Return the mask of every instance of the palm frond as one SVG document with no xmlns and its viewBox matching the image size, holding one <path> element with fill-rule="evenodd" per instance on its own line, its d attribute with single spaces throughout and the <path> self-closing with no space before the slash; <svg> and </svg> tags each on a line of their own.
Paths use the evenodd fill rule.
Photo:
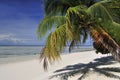
<svg viewBox="0 0 120 80">
<path fill-rule="evenodd" d="M 45 11 L 46 15 L 56 15 L 61 14 L 59 15 L 64 15 L 69 7 L 71 7 L 79 5 L 81 2 L 80 0 L 75 0 L 73 5 L 73 1 L 71 0 L 46 0 L 44 1 L 45 7 Z"/>
<path fill-rule="evenodd" d="M 73 5 L 73 1 L 71 0 L 44 0 L 44 6 L 45 4 L 44 10 L 45 8 L 45 14 L 48 15 L 65 15 L 67 10 L 69 9 L 67 8 L 74 7 L 80 5 L 84 5 L 84 6 L 88 7 L 94 4 L 95 2 L 96 4 L 96 0 L 75 0 Z"/>
<path fill-rule="evenodd" d="M 65 23 L 66 22 L 66 18 L 63 16 L 46 16 L 41 22 L 37 30 L 37 33 L 40 38 L 42 38 L 51 28 L 52 30 L 52 28 Z"/>
<path fill-rule="evenodd" d="M 73 50 L 73 47 L 78 46 L 81 42 L 81 29 L 80 31 L 79 26 L 76 26 L 74 25 L 71 30 L 70 28 L 66 31 L 70 32 L 71 36 L 70 34 L 70 42 L 69 51 L 70 53 L 72 48 Z"/>
<path fill-rule="evenodd" d="M 65 24 L 60 26 L 56 29 L 56 30 L 49 35 L 47 40 L 46 45 L 43 49 L 43 51 L 41 53 L 40 59 L 45 61 L 43 62 L 44 66 L 43 66 L 46 71 L 48 65 L 46 64 L 50 63 L 54 63 L 53 62 L 60 59 L 60 53 L 64 48 L 65 47 L 68 40 L 68 37 L 66 31 L 66 25 Z"/>
<path fill-rule="evenodd" d="M 62 0 L 46 0 L 45 5 L 45 11 L 46 15 L 51 15 L 64 14 L 69 7 L 71 5 L 63 3 Z"/>
<path fill-rule="evenodd" d="M 68 8 L 67 13 L 66 11 L 66 15 L 70 20 L 71 16 L 72 18 L 77 17 L 75 16 L 79 17 L 83 17 L 87 8 L 88 7 L 86 7 L 83 5 L 79 5 L 77 6 Z M 74 17 L 72 17 L 73 15 Z M 77 21 L 77 20 L 76 19 L 76 21 Z"/>
<path fill-rule="evenodd" d="M 120 23 L 120 14 L 119 16 L 120 12 L 120 2 L 117 0 L 112 0 L 114 1 L 103 3 L 101 4 L 106 8 L 113 19 L 113 21 L 118 22 L 116 23 Z"/>
<path fill-rule="evenodd" d="M 111 16 L 108 11 L 102 4 L 101 2 L 99 3 L 97 3 L 88 8 L 87 12 L 91 17 L 93 19 L 97 22 L 103 24 L 110 22 L 112 22 L 113 21 Z"/>
<path fill-rule="evenodd" d="M 85 23 L 81 21 L 83 20 L 81 19 L 84 19 L 86 15 L 86 11 L 85 13 L 86 9 L 86 7 L 82 5 L 81 5 L 74 7 L 70 7 L 67 11 L 66 16 L 68 19 L 68 23 L 69 27 L 68 25 L 68 30 L 71 34 L 72 35 L 71 40 L 70 47 L 69 45 L 69 50 L 70 52 L 72 48 L 77 45 L 81 43 L 81 36 L 83 36 L 83 43 L 86 42 L 87 36 L 87 30 L 83 29 L 85 28 L 80 28 L 80 25 L 83 25 Z"/>
<path fill-rule="evenodd" d="M 82 43 L 85 43 L 88 38 L 88 33 L 87 29 L 82 28 L 84 29 L 82 29 L 82 34 L 83 38 Z"/>
</svg>

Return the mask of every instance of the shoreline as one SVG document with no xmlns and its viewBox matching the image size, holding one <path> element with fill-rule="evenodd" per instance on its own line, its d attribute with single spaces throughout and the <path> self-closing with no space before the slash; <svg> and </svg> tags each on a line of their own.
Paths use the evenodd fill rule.
<svg viewBox="0 0 120 80">
<path fill-rule="evenodd" d="M 11 55 L 7 57 L 8 56 L 4 57 L 0 57 L 0 65 L 6 64 L 15 63 L 19 62 L 26 61 L 34 59 L 39 59 L 40 55 L 41 54 L 32 54 L 30 55 Z M 85 49 L 87 48 L 84 49 L 84 48 L 80 50 L 76 48 L 76 49 L 71 52 L 65 52 L 61 53 L 61 55 L 65 55 L 69 54 L 78 53 L 89 51 L 94 51 L 94 49 L 90 48 Z"/>
</svg>

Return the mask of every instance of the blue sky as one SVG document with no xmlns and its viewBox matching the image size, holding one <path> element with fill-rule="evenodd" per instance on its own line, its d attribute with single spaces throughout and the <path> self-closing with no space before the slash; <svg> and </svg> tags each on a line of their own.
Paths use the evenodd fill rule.
<svg viewBox="0 0 120 80">
<path fill-rule="evenodd" d="M 43 5 L 42 0 L 0 0 L 0 45 L 44 45 L 45 43 L 45 38 L 41 39 L 43 40 L 38 39 L 36 32 L 38 26 L 44 15 L 43 9 Z M 89 39 L 86 44 L 88 45 L 90 44 Z"/>
<path fill-rule="evenodd" d="M 42 0 L 0 0 L 0 45 L 40 45 L 44 44 L 45 40 L 46 39 L 40 40 L 38 38 L 36 32 L 38 26 L 40 22 L 43 17 L 44 13 L 43 12 L 43 7 Z"/>
</svg>

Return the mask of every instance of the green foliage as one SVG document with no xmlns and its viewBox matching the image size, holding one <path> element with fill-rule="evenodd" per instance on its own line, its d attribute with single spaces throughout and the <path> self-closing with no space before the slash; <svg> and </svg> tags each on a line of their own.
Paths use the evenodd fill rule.
<svg viewBox="0 0 120 80">
<path fill-rule="evenodd" d="M 50 64 L 51 63 L 56 60 L 60 59 L 60 52 L 65 48 L 66 44 L 66 43 L 68 40 L 69 39 L 67 34 L 66 31 L 66 25 L 65 24 L 63 25 L 58 26 L 58 28 L 55 28 L 57 29 L 48 36 L 45 48 L 43 48 L 43 51 L 41 53 L 41 59 L 45 60 L 44 61 L 44 65 L 47 63 L 48 64 L 46 61 L 49 60 Z M 48 69 L 46 68 L 48 67 L 44 66 L 44 69 Z"/>
<path fill-rule="evenodd" d="M 119 16 L 120 12 L 120 2 L 116 0 L 113 0 L 113 2 L 108 2 L 107 4 L 105 3 L 102 4 L 108 11 L 111 16 L 113 18 L 113 22 L 114 21 L 118 23 L 120 23 L 120 14 Z"/>
<path fill-rule="evenodd" d="M 69 7 L 74 7 L 80 5 L 84 5 L 88 7 L 95 3 L 97 1 L 95 0 L 73 0 L 75 1 L 71 0 L 44 0 L 44 4 L 45 14 L 48 15 L 59 15 L 57 14 L 61 15 L 65 15 L 67 10 L 68 10 Z"/>
<path fill-rule="evenodd" d="M 41 22 L 38 28 L 37 33 L 41 39 L 49 30 L 51 30 L 53 26 L 55 27 L 59 25 L 64 24 L 66 22 L 66 18 L 63 16 L 46 16 Z"/>
<path fill-rule="evenodd" d="M 98 24 L 100 24 L 109 35 L 120 45 L 120 35 L 119 37 L 120 31 L 119 32 L 120 29 L 120 24 L 115 22 L 114 20 L 115 20 L 114 16 L 110 16 L 113 14 L 110 12 L 108 12 L 109 10 L 110 9 L 106 8 L 107 4 L 112 4 L 110 3 L 106 2 L 108 3 L 98 3 L 92 6 L 88 9 L 88 12 L 91 16 L 91 18 L 96 20 Z M 116 13 L 112 13 L 114 14 Z"/>
<path fill-rule="evenodd" d="M 45 11 L 46 15 L 53 15 L 60 14 L 64 15 L 69 7 L 71 6 L 75 6 L 80 4 L 80 0 L 75 0 L 73 5 L 73 1 L 71 0 L 45 0 Z M 57 7 L 56 8 L 56 6 L 57 6 Z"/>
</svg>

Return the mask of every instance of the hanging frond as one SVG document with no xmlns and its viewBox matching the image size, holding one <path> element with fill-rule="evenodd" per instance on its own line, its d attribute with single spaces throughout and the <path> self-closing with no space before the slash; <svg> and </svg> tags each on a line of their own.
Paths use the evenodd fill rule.
<svg viewBox="0 0 120 80">
<path fill-rule="evenodd" d="M 63 16 L 46 16 L 41 22 L 37 30 L 37 33 L 40 38 L 42 38 L 48 31 L 52 29 L 52 28 L 65 23 L 66 22 L 66 18 Z"/>
<path fill-rule="evenodd" d="M 85 43 L 88 38 L 88 30 L 84 28 L 82 30 L 82 34 L 81 34 L 83 37 L 82 43 Z"/>
<path fill-rule="evenodd" d="M 81 34 L 82 36 L 81 31 L 79 28 L 79 26 L 77 26 L 73 25 L 75 26 L 71 29 L 69 29 L 72 35 L 69 48 L 69 52 L 71 52 L 71 48 L 72 49 L 76 46 L 78 46 L 81 42 Z"/>
<path fill-rule="evenodd" d="M 46 45 L 43 49 L 41 53 L 40 59 L 44 61 L 43 62 L 44 66 L 43 66 L 46 71 L 48 64 L 49 63 L 53 63 L 55 61 L 60 59 L 60 54 L 62 50 L 63 52 L 64 47 L 65 47 L 68 40 L 68 37 L 66 31 L 66 25 L 62 25 L 58 27 L 55 31 L 50 34 L 47 40 Z"/>
<path fill-rule="evenodd" d="M 80 43 L 80 38 L 81 34 L 83 37 L 83 41 L 82 39 L 83 43 L 86 42 L 87 36 L 87 30 L 85 28 L 86 24 L 87 25 L 86 21 L 86 17 L 88 17 L 86 11 L 87 8 L 85 6 L 81 5 L 75 7 L 71 7 L 67 10 L 66 17 L 68 17 L 69 25 L 71 26 L 67 26 L 70 28 L 68 28 L 71 33 L 72 33 L 73 37 L 73 39 L 71 43 L 70 48 L 71 46 L 74 47 L 72 45 L 74 45 Z M 79 36 L 77 38 L 77 41 L 74 37 L 75 35 Z"/>
<path fill-rule="evenodd" d="M 66 12 L 66 15 L 71 20 L 73 18 L 74 21 L 74 17 L 76 18 L 77 17 L 77 18 L 83 18 L 85 16 L 86 12 L 85 12 L 87 8 L 84 6 L 83 5 L 79 5 L 80 6 L 70 7 L 70 8 L 68 8 L 67 12 Z M 79 20 L 76 20 L 76 21 L 79 21 Z M 73 16 L 75 16 L 73 17 Z"/>
</svg>

